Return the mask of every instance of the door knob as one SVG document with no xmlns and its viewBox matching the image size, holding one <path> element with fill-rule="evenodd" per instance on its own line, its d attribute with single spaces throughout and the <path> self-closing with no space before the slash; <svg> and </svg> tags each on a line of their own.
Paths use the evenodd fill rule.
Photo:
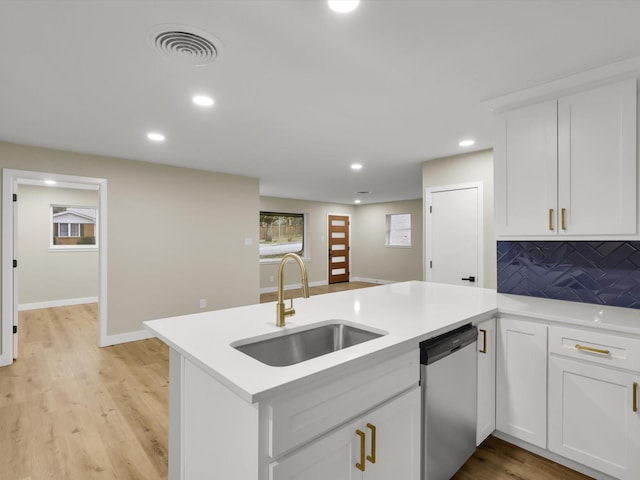
<svg viewBox="0 0 640 480">
<path fill-rule="evenodd" d="M 461 278 L 461 280 L 463 280 L 471 282 L 475 282 L 476 279 L 475 276 L 470 276 L 466 278 Z"/>
</svg>

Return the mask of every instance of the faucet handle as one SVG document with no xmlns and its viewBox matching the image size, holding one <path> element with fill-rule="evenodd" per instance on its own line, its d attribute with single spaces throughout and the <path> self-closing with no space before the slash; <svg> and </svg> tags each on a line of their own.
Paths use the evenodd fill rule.
<svg viewBox="0 0 640 480">
<path fill-rule="evenodd" d="M 295 310 L 293 306 L 293 297 L 291 294 L 290 301 L 290 307 L 288 308 L 285 307 L 284 311 L 284 315 L 287 316 L 291 316 L 295 314 Z"/>
</svg>

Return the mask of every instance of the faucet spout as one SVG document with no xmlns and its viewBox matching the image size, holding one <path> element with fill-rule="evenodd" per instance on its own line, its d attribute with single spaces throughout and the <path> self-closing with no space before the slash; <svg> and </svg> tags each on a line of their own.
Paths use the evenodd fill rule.
<svg viewBox="0 0 640 480">
<path fill-rule="evenodd" d="M 293 307 L 293 299 L 291 299 L 291 307 L 286 309 L 284 302 L 284 283 L 283 279 L 284 275 L 284 267 L 288 259 L 292 259 L 296 261 L 300 269 L 302 288 L 302 292 L 304 299 L 309 297 L 308 277 L 306 267 L 299 255 L 292 253 L 287 253 L 282 258 L 278 270 L 278 293 L 276 326 L 281 327 L 285 327 L 285 317 L 295 315 L 295 310 Z"/>
</svg>

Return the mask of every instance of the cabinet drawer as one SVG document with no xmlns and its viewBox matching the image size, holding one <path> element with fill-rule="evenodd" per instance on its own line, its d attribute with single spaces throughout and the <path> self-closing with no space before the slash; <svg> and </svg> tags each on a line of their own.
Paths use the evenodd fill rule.
<svg viewBox="0 0 640 480">
<path fill-rule="evenodd" d="M 635 371 L 640 371 L 640 339 L 633 337 L 563 327 L 551 326 L 549 330 L 549 351 L 556 354 L 589 361 L 614 367 Z"/>
<path fill-rule="evenodd" d="M 274 458 L 308 441 L 369 410 L 377 405 L 419 383 L 419 348 L 394 358 L 385 360 L 352 374 L 317 385 L 310 386 L 303 392 L 296 392 L 273 399 L 266 407 L 269 420 L 269 455 Z"/>
</svg>

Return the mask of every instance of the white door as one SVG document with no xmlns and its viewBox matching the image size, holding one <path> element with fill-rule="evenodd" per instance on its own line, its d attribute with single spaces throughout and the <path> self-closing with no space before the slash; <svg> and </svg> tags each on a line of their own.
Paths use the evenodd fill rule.
<svg viewBox="0 0 640 480">
<path fill-rule="evenodd" d="M 426 225 L 427 252 L 426 259 L 426 273 L 425 277 L 428 281 L 469 286 L 482 286 L 483 282 L 481 265 L 482 251 L 482 184 L 432 188 L 427 190 Z"/>
</svg>

